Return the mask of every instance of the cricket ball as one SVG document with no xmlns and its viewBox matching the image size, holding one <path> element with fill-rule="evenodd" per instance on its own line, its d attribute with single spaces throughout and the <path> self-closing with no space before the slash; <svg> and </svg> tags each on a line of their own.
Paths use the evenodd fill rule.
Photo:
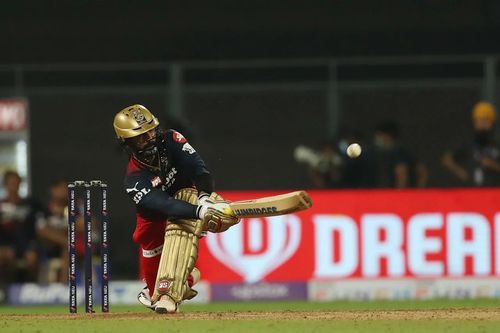
<svg viewBox="0 0 500 333">
<path fill-rule="evenodd" d="M 362 150 L 360 145 L 356 143 L 353 143 L 348 146 L 346 151 L 347 155 L 351 158 L 356 158 L 361 154 Z"/>
</svg>

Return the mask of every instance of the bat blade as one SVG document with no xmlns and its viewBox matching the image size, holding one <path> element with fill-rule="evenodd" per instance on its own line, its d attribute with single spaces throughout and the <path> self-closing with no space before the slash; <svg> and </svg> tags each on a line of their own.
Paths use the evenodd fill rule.
<svg viewBox="0 0 500 333">
<path fill-rule="evenodd" d="M 234 215 L 240 217 L 259 217 L 283 215 L 292 213 L 307 209 L 312 206 L 312 201 L 308 194 L 304 191 L 297 191 L 279 195 L 260 198 L 256 199 L 237 201 L 230 203 L 230 207 Z"/>
</svg>

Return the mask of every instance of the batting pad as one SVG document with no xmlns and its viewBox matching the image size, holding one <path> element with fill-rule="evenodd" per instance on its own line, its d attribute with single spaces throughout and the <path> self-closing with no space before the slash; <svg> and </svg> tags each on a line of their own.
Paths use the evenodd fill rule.
<svg viewBox="0 0 500 333">
<path fill-rule="evenodd" d="M 152 300 L 155 302 L 159 299 L 160 295 L 167 295 L 173 299 L 177 303 L 197 292 L 190 290 L 186 282 L 188 276 L 194 267 L 198 256 L 198 244 L 199 238 L 202 232 L 202 220 L 180 220 L 171 221 L 166 227 L 164 245 L 162 252 L 158 270 L 155 289 Z M 194 204 L 198 203 L 198 192 L 193 189 L 188 188 L 180 190 L 176 193 L 175 198 L 181 200 Z"/>
</svg>

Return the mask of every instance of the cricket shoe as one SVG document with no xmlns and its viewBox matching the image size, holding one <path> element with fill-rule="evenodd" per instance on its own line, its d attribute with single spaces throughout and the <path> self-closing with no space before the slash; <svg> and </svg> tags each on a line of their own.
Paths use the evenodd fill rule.
<svg viewBox="0 0 500 333">
<path fill-rule="evenodd" d="M 169 314 L 176 313 L 178 310 L 178 303 L 175 302 L 172 298 L 167 295 L 161 295 L 159 300 L 155 303 L 155 309 L 154 309 L 156 313 L 163 314 L 167 313 Z"/>
<path fill-rule="evenodd" d="M 147 286 L 145 287 L 144 287 L 138 295 L 137 298 L 140 303 L 149 309 L 153 311 L 155 310 L 155 306 L 151 304 L 151 299 L 149 295 L 149 290 Z"/>
<path fill-rule="evenodd" d="M 160 299 L 156 303 L 152 303 L 149 294 L 149 289 L 145 286 L 139 294 L 137 298 L 140 303 L 149 309 L 158 313 L 173 313 L 177 312 L 177 305 L 171 298 L 166 295 L 162 295 Z"/>
<path fill-rule="evenodd" d="M 181 302 L 177 303 L 170 297 L 167 295 L 162 295 L 159 300 L 155 304 L 155 312 L 160 314 L 169 313 L 169 314 L 178 312 Z M 191 288 L 200 281 L 201 275 L 200 271 L 194 267 L 188 278 L 186 282 L 186 291 L 183 297 L 183 300 L 188 300 L 193 298 L 199 293 L 195 290 Z"/>
<path fill-rule="evenodd" d="M 184 296 L 184 299 L 192 299 L 197 295 L 197 291 L 191 288 L 199 282 L 201 278 L 201 274 L 199 270 L 195 267 L 193 269 L 186 282 L 187 286 L 186 293 Z M 148 287 L 146 285 L 139 293 L 137 297 L 138 301 L 143 305 L 154 312 L 158 303 L 152 304 Z"/>
</svg>

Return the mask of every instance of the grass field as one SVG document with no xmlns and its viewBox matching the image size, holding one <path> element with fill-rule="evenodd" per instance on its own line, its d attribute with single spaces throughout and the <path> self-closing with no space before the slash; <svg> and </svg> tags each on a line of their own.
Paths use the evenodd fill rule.
<svg viewBox="0 0 500 333">
<path fill-rule="evenodd" d="M 262 303 L 217 303 L 206 305 L 184 305 L 180 313 L 173 315 L 158 315 L 139 306 L 114 306 L 108 314 L 97 313 L 89 315 L 83 313 L 75 315 L 67 314 L 67 307 L 0 307 L 0 333 L 23 332 L 68 332 L 72 333 L 83 332 L 177 332 L 182 333 L 205 332 L 332 332 L 423 332 L 427 333 L 436 332 L 456 333 L 461 332 L 500 332 L 500 300 L 467 300 L 461 301 L 433 300 L 433 301 L 363 302 L 340 302 L 320 303 L 298 302 Z"/>
</svg>

